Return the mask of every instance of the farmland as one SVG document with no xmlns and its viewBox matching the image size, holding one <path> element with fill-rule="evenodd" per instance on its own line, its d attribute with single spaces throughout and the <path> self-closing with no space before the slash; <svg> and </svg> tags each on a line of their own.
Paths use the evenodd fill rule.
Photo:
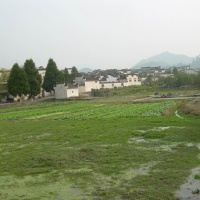
<svg viewBox="0 0 200 200">
<path fill-rule="evenodd" d="M 73 200 L 86 199 L 105 200 L 109 199 L 113 200 L 140 199 L 144 200 L 167 199 L 171 200 L 176 199 L 175 192 L 190 174 L 190 170 L 200 165 L 199 154 L 200 136 L 199 138 L 200 122 L 199 116 L 187 115 L 179 112 L 183 119 L 176 117 L 174 111 L 179 108 L 180 100 L 165 100 L 151 103 L 147 102 L 139 102 L 135 103 L 131 100 L 119 101 L 102 99 L 97 101 L 82 101 L 78 100 L 72 101 L 55 101 L 29 105 L 18 106 L 0 109 L 0 189 L 0 199 L 53 199 L 66 199 Z M 163 115 L 167 109 L 171 111 L 167 116 Z"/>
</svg>

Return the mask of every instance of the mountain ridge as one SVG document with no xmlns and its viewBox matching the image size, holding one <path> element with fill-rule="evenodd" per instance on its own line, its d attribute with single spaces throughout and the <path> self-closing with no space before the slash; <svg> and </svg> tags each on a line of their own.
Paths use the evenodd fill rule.
<svg viewBox="0 0 200 200">
<path fill-rule="evenodd" d="M 164 67 L 176 66 L 185 65 L 190 65 L 192 62 L 194 58 L 195 57 L 191 57 L 181 54 L 174 54 L 166 51 L 159 54 L 153 56 L 149 58 L 145 59 L 142 60 L 135 65 L 134 66 L 133 68 L 148 67 L 155 67 L 159 66 Z"/>
<path fill-rule="evenodd" d="M 86 68 L 82 68 L 78 71 L 81 72 L 86 73 L 94 71 L 93 70 L 93 69 L 85 67 Z"/>
</svg>

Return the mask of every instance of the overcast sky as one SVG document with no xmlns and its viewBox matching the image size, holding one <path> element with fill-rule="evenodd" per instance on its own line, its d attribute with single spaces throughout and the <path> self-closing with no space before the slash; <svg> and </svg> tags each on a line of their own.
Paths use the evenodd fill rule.
<svg viewBox="0 0 200 200">
<path fill-rule="evenodd" d="M 0 0 L 0 68 L 4 67 L 11 68 L 16 61 L 19 65 L 23 65 L 26 59 L 33 59 L 37 67 L 42 66 L 46 67 L 49 58 L 53 58 L 59 69 L 75 66 L 79 69 L 86 67 L 94 69 L 123 68 L 130 68 L 141 60 L 166 51 L 177 54 L 182 54 L 194 57 L 200 54 L 200 0 Z"/>
</svg>

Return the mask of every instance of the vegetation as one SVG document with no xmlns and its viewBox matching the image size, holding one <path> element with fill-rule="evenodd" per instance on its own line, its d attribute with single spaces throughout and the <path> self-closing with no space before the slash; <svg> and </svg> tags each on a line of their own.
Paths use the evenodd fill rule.
<svg viewBox="0 0 200 200">
<path fill-rule="evenodd" d="M 200 174 L 195 174 L 195 177 L 193 178 L 200 180 Z"/>
<path fill-rule="evenodd" d="M 50 92 L 54 90 L 54 87 L 58 81 L 60 83 L 62 78 L 62 80 L 64 83 L 64 79 L 59 72 L 59 71 L 56 64 L 53 59 L 49 59 L 46 69 L 46 71 L 43 84 L 42 83 L 42 87 L 45 91 Z"/>
<path fill-rule="evenodd" d="M 67 68 L 64 69 L 62 73 L 64 74 L 64 76 L 65 84 L 72 83 L 73 83 L 75 78 L 78 73 L 78 71 L 76 67 L 74 66 L 73 65 L 71 72 L 71 73 L 70 75 Z"/>
<path fill-rule="evenodd" d="M 28 82 L 30 87 L 29 94 L 31 96 L 35 96 L 39 94 L 40 92 L 41 85 L 42 81 L 41 77 L 38 71 L 35 66 L 35 64 L 31 58 L 30 60 L 26 60 L 24 65 L 24 69 L 26 73 L 28 78 Z"/>
<path fill-rule="evenodd" d="M 111 99 L 101 99 L 94 101 L 55 101 L 37 104 L 4 108 L 0 109 L 0 164 L 0 198 L 8 200 L 15 199 L 65 199 L 74 200 L 87 199 L 104 200 L 123 199 L 152 200 L 159 199 L 176 200 L 175 192 L 187 178 L 192 168 L 200 165 L 198 144 L 200 143 L 199 131 L 200 127 L 199 117 L 185 115 L 182 120 L 173 114 L 180 102 L 172 101 L 164 101 L 152 103 L 126 101 L 113 98 Z M 161 115 L 162 111 L 173 106 L 174 108 L 168 116 Z M 155 114 L 144 115 L 148 110 Z"/>
<path fill-rule="evenodd" d="M 50 103 L 41 104 L 43 108 L 39 107 L 38 108 L 34 106 L 32 110 L 32 105 L 24 107 L 21 112 L 15 108 L 6 109 L 6 110 L 2 109 L 0 112 L 1 113 L 0 120 L 11 120 L 16 119 L 14 120 L 23 119 L 54 119 L 58 120 L 63 119 L 82 119 L 101 118 L 124 117 L 128 118 L 143 117 L 153 117 L 160 116 L 163 111 L 171 106 L 175 105 L 175 101 L 169 101 L 165 102 L 159 102 L 148 104 L 135 104 L 131 103 L 121 104 L 105 104 L 89 103 L 87 104 L 82 102 L 78 102 L 67 104 L 65 103 L 61 105 Z M 23 111 L 26 110 L 26 112 Z"/>
<path fill-rule="evenodd" d="M 11 95 L 15 96 L 19 95 L 21 97 L 22 95 L 26 95 L 30 91 L 30 87 L 28 82 L 28 78 L 26 73 L 22 67 L 21 69 L 17 63 L 15 64 L 14 64 L 10 72 L 10 75 L 8 79 L 8 91 Z"/>
<path fill-rule="evenodd" d="M 1 70 L 0 68 L 0 99 L 2 94 L 6 94 L 7 92 L 7 82 L 9 75 L 9 71 L 6 69 L 2 68 Z"/>
<path fill-rule="evenodd" d="M 173 71 L 174 72 L 174 76 L 170 76 L 163 78 L 165 77 L 161 77 L 156 81 L 154 81 L 150 79 L 149 82 L 150 85 L 154 85 L 165 86 L 169 88 L 176 87 L 185 87 L 183 86 L 189 87 L 193 87 L 200 88 L 200 72 L 197 74 L 189 74 L 182 72 L 178 72 L 175 67 Z"/>
</svg>

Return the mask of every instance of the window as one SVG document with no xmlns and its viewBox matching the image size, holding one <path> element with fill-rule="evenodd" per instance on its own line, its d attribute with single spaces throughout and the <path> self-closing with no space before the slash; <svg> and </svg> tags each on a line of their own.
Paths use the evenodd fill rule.
<svg viewBox="0 0 200 200">
<path fill-rule="evenodd" d="M 104 84 L 101 84 L 101 87 L 104 88 Z"/>
</svg>

